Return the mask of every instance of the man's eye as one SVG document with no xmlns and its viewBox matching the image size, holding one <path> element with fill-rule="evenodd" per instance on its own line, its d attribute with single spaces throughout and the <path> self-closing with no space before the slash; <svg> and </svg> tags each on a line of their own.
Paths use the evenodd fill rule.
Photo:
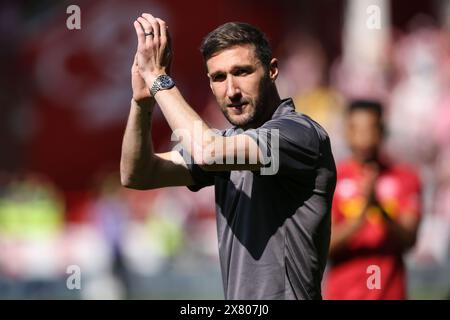
<svg viewBox="0 0 450 320">
<path fill-rule="evenodd" d="M 215 82 L 219 82 L 224 80 L 225 78 L 225 76 L 221 74 L 217 75 L 216 75 L 212 77 L 212 81 Z"/>
<path fill-rule="evenodd" d="M 239 69 L 236 71 L 236 75 L 239 76 L 244 76 L 249 74 L 251 72 L 247 69 Z"/>
</svg>

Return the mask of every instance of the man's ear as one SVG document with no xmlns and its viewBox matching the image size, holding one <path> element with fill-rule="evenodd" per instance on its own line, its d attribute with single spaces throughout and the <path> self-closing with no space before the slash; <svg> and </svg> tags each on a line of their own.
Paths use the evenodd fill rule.
<svg viewBox="0 0 450 320">
<path fill-rule="evenodd" d="M 277 79 L 279 70 L 278 67 L 278 61 L 276 58 L 272 58 L 269 65 L 269 76 L 273 83 Z"/>
</svg>

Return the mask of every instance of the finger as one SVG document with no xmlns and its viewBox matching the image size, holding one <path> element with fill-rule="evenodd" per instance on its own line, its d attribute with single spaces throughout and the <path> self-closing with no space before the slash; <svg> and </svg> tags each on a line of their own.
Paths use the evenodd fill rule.
<svg viewBox="0 0 450 320">
<path fill-rule="evenodd" d="M 133 24 L 136 31 L 138 41 L 138 45 L 142 45 L 145 44 L 145 37 L 144 32 L 142 27 L 138 21 L 134 21 L 134 23 Z"/>
<path fill-rule="evenodd" d="M 161 42 L 165 41 L 166 43 L 167 41 L 167 27 L 165 21 L 159 18 L 157 18 L 155 19 L 159 26 L 160 38 Z"/>
<path fill-rule="evenodd" d="M 151 24 L 145 19 L 141 17 L 138 17 L 137 20 L 142 26 L 143 29 L 145 33 L 149 33 L 154 31 L 153 30 Z"/>
<path fill-rule="evenodd" d="M 153 41 L 157 43 L 159 42 L 160 34 L 160 29 L 159 24 L 153 16 L 147 13 L 143 13 L 145 14 L 142 14 L 142 17 L 148 21 L 151 25 L 154 34 Z"/>
<path fill-rule="evenodd" d="M 170 64 L 171 54 L 172 54 L 171 50 L 171 46 L 170 35 L 167 28 L 166 22 L 161 19 L 157 18 L 156 19 L 157 23 L 158 22 L 160 29 L 160 41 L 161 47 L 164 47 L 164 56 L 165 62 Z"/>
<path fill-rule="evenodd" d="M 151 24 L 155 37 L 158 37 L 160 34 L 160 27 L 158 21 L 152 15 L 147 13 L 143 13 L 142 16 L 145 19 Z"/>
<path fill-rule="evenodd" d="M 153 41 L 155 37 L 155 33 L 153 28 L 151 24 L 144 18 L 142 17 L 138 17 L 138 21 L 143 25 L 144 31 L 145 33 L 144 34 L 145 38 L 144 43 L 147 47 L 152 45 Z M 151 33 L 151 35 L 148 34 Z"/>
</svg>

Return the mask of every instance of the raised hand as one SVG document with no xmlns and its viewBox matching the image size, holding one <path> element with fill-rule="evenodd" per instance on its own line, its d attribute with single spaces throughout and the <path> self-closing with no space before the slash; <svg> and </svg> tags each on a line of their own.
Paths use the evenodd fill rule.
<svg viewBox="0 0 450 320">
<path fill-rule="evenodd" d="M 368 164 L 370 165 L 365 165 L 362 172 L 363 174 L 360 182 L 361 186 L 362 194 L 365 199 L 366 205 L 372 205 L 377 203 L 376 194 L 375 189 L 377 180 L 379 176 L 379 170 L 378 166 L 373 164 Z"/>
<path fill-rule="evenodd" d="M 138 42 L 137 52 L 136 56 L 138 71 L 147 84 L 147 87 L 151 87 L 154 81 L 159 75 L 169 73 L 171 58 L 171 53 L 170 36 L 168 32 L 166 24 L 163 20 L 153 17 L 151 14 L 145 13 L 140 17 L 138 17 L 134 24 L 137 36 Z"/>
<path fill-rule="evenodd" d="M 151 96 L 150 91 L 141 75 L 140 74 L 138 68 L 137 59 L 137 55 L 136 53 L 131 69 L 131 79 L 133 95 L 133 99 L 138 103 L 144 102 L 149 99 L 151 98 Z"/>
</svg>

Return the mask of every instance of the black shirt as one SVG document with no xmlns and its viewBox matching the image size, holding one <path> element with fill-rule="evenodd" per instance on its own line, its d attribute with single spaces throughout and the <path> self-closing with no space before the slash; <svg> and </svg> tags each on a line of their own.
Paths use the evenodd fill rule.
<svg viewBox="0 0 450 320">
<path fill-rule="evenodd" d="M 226 299 L 321 299 L 321 282 L 329 249 L 332 199 L 336 182 L 336 170 L 328 135 L 321 126 L 305 115 L 295 112 L 292 99 L 284 99 L 276 110 L 271 119 L 259 128 L 246 130 L 244 133 L 255 139 L 263 150 L 272 157 L 272 162 L 265 167 L 271 166 L 278 153 L 277 174 L 265 175 L 258 171 L 206 172 L 197 165 L 191 164 L 189 168 L 195 184 L 188 188 L 194 192 L 206 186 L 214 185 L 217 216 L 217 225 L 219 252 L 224 290 Z M 279 136 L 278 145 L 271 139 L 272 129 L 278 129 Z M 235 127 L 222 132 L 225 137 L 239 133 Z"/>
</svg>

